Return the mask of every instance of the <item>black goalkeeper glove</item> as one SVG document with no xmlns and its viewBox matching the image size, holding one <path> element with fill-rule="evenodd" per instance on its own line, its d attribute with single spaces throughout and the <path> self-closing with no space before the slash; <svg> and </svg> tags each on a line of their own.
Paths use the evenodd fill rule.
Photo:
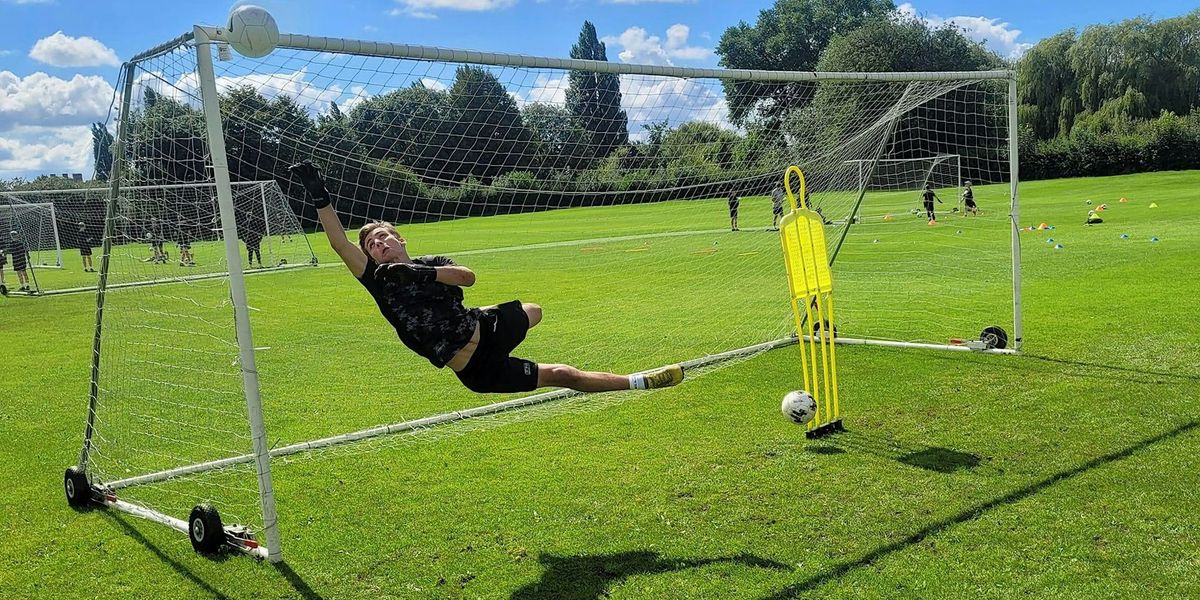
<svg viewBox="0 0 1200 600">
<path fill-rule="evenodd" d="M 312 200 L 315 208 L 319 209 L 330 205 L 330 197 L 319 169 L 309 159 L 288 167 L 289 172 L 300 179 L 301 183 Z"/>
<path fill-rule="evenodd" d="M 390 263 L 378 266 L 374 276 L 381 280 L 407 284 L 412 283 L 426 283 L 435 281 L 437 273 L 435 267 L 424 265 L 404 263 Z"/>
</svg>

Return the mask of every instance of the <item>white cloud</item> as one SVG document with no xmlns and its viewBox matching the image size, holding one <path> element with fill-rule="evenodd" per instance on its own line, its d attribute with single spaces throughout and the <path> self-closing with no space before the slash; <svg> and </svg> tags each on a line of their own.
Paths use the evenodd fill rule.
<svg viewBox="0 0 1200 600">
<path fill-rule="evenodd" d="M 540 74 L 528 89 L 513 91 L 509 92 L 518 105 L 522 108 L 529 104 L 536 103 L 550 104 L 557 106 L 566 106 L 566 93 L 569 86 L 569 77 L 565 74 L 556 78 L 552 78 Z"/>
<path fill-rule="evenodd" d="M 9 71 L 0 71 L 0 173 L 19 175 L 71 172 L 90 173 L 92 168 L 90 123 L 107 118 L 114 91 L 110 84 L 99 76 L 75 75 L 72 79 L 66 80 L 38 72 L 22 78 Z"/>
<path fill-rule="evenodd" d="M 427 19 L 438 18 L 433 11 L 440 10 L 450 10 L 479 12 L 496 10 L 508 8 L 516 4 L 517 0 L 395 0 L 399 6 L 388 12 L 392 16 L 400 16 L 404 15 L 416 18 Z"/>
<path fill-rule="evenodd" d="M 83 173 L 89 176 L 93 170 L 92 141 L 90 126 L 55 127 L 22 126 L 0 132 L 0 173 Z"/>
<path fill-rule="evenodd" d="M 608 46 L 618 45 L 621 49 L 618 55 L 622 62 L 633 64 L 672 65 L 674 60 L 703 60 L 711 55 L 711 49 L 702 47 L 687 45 L 690 30 L 687 25 L 675 24 L 667 29 L 665 42 L 657 36 L 649 34 L 643 27 L 630 27 L 618 36 L 605 36 L 602 41 Z"/>
<path fill-rule="evenodd" d="M 4 50 L 0 50 L 0 57 L 8 56 L 14 54 L 13 50 L 6 49 Z"/>
<path fill-rule="evenodd" d="M 356 106 L 362 102 L 370 98 L 371 94 L 367 93 L 364 86 L 360 85 L 352 85 L 347 92 L 348 98 L 336 100 L 340 111 L 344 114 L 348 113 Z"/>
<path fill-rule="evenodd" d="M 61 30 L 37 41 L 29 53 L 30 57 L 40 62 L 58 67 L 118 66 L 120 61 L 115 52 L 94 38 L 84 36 L 76 38 L 65 35 Z"/>
<path fill-rule="evenodd" d="M 0 132 L 19 126 L 49 126 L 80 125 L 103 119 L 108 114 L 114 91 L 111 85 L 101 77 L 76 75 L 69 81 L 38 72 L 22 78 L 9 71 L 0 71 Z"/>
<path fill-rule="evenodd" d="M 666 119 L 672 127 L 691 121 L 709 122 L 732 131 L 737 130 L 729 121 L 728 104 L 718 82 L 714 81 L 638 75 L 622 75 L 620 79 L 622 106 L 627 113 L 631 138 L 642 140 L 646 134 L 643 126 Z"/>
<path fill-rule="evenodd" d="M 1018 58 L 1035 44 L 1016 41 L 1022 32 L 1018 29 L 1013 29 L 1010 23 L 1001 22 L 999 18 L 992 18 L 980 16 L 964 16 L 942 17 L 935 15 L 920 15 L 912 3 L 905 2 L 897 7 L 897 12 L 905 16 L 920 19 L 934 27 L 939 27 L 948 23 L 961 28 L 965 36 L 972 40 L 984 42 L 986 47 L 1002 55 L 1013 59 Z"/>
<path fill-rule="evenodd" d="M 306 67 L 290 73 L 259 73 L 242 76 L 227 76 L 217 77 L 216 86 L 219 93 L 224 93 L 235 87 L 250 86 L 266 99 L 271 100 L 280 96 L 288 96 L 313 116 L 328 112 L 330 102 L 337 103 L 343 114 L 370 96 L 363 85 L 355 84 L 347 88 L 335 83 L 324 86 L 312 82 Z M 134 98 L 141 98 L 146 88 L 152 89 L 161 95 L 199 109 L 200 90 L 198 76 L 194 73 L 188 73 L 171 82 L 164 79 L 161 72 L 140 74 L 134 84 Z"/>
<path fill-rule="evenodd" d="M 419 80 L 427 89 L 438 91 L 445 91 L 449 89 L 449 86 L 443 82 L 435 79 L 426 77 Z"/>
</svg>

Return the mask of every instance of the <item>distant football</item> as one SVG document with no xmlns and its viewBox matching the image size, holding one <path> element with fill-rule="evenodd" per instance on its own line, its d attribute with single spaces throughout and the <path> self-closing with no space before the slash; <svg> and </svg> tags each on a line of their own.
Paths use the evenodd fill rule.
<svg viewBox="0 0 1200 600">
<path fill-rule="evenodd" d="M 250 58 L 259 58 L 264 57 L 271 53 L 279 43 L 279 30 L 273 17 L 263 8 L 252 5 L 243 5 L 232 11 L 229 18 L 228 27 L 228 40 L 230 44 L 238 53 Z"/>
</svg>

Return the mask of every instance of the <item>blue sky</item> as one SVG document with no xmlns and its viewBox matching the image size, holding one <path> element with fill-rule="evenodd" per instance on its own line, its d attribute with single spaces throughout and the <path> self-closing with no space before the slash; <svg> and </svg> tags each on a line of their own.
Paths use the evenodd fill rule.
<svg viewBox="0 0 1200 600">
<path fill-rule="evenodd" d="M 234 2 L 170 1 L 0 0 L 0 178 L 32 177 L 42 173 L 81 172 L 91 176 L 89 123 L 105 119 L 120 61 L 185 31 L 194 23 L 222 23 Z M 347 2 L 256 0 L 273 13 L 282 31 L 551 56 L 566 56 L 585 18 L 594 22 L 601 37 L 608 38 L 609 60 L 713 67 L 717 62 L 712 50 L 724 29 L 742 20 L 753 23 L 759 11 L 773 4 L 773 0 L 354 0 Z M 1016 55 L 1039 39 L 1070 27 L 1113 22 L 1143 14 L 1157 19 L 1180 15 L 1196 7 L 1194 1 L 1156 0 L 1152 6 L 1117 0 L 1095 0 L 1088 2 L 1011 0 L 1007 2 L 916 0 L 901 4 L 901 9 L 937 23 L 950 19 L 1003 55 Z"/>
</svg>

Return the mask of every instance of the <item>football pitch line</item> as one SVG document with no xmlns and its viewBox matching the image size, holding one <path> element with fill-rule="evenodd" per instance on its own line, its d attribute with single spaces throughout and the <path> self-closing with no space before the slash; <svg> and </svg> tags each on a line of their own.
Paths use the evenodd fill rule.
<svg viewBox="0 0 1200 600">
<path fill-rule="evenodd" d="M 683 237 L 697 235 L 708 235 L 729 232 L 729 229 L 708 229 L 704 230 L 691 230 L 664 232 L 568 240 L 556 242 L 549 242 L 459 251 L 443 252 L 438 253 L 452 257 L 532 250 L 567 247 L 662 238 Z M 756 231 L 765 232 L 771 230 L 765 226 L 760 228 L 743 228 L 742 231 Z M 323 267 L 339 267 L 344 266 L 339 262 L 319 264 Z"/>
<path fill-rule="evenodd" d="M 452 256 L 463 256 L 567 247 L 640 240 L 718 234 L 730 231 L 723 229 L 689 230 L 580 239 L 459 251 L 440 253 Z M 108 286 L 110 290 L 126 287 L 138 287 L 168 284 L 225 277 L 228 273 L 223 272 L 174 278 L 167 278 L 143 282 L 133 282 Z M 45 291 L 37 295 L 44 296 L 75 294 L 95 291 L 97 286 L 84 286 L 74 288 Z M 306 264 L 243 271 L 245 275 L 263 275 L 291 270 L 297 267 L 310 267 Z M 344 267 L 340 261 L 315 264 L 317 268 Z M 743 231 L 754 231 L 767 232 L 770 228 L 744 228 Z"/>
</svg>

